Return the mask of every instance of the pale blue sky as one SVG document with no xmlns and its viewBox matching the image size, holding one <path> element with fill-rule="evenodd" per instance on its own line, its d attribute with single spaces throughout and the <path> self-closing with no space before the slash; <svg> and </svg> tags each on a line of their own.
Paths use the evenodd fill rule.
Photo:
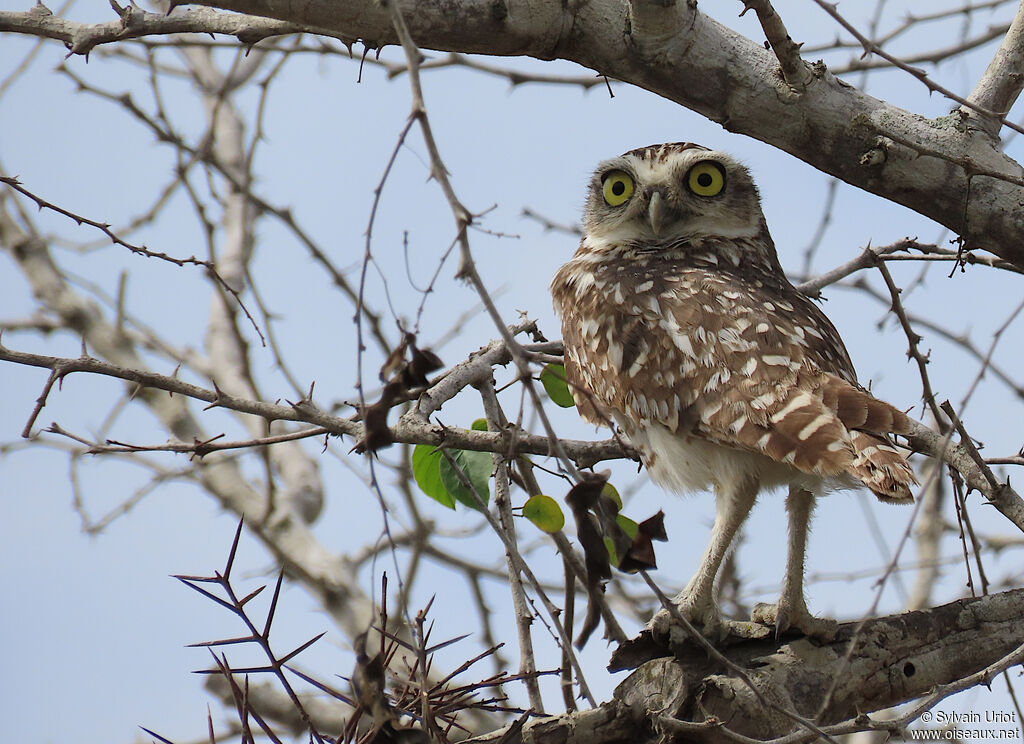
<svg viewBox="0 0 1024 744">
<path fill-rule="evenodd" d="M 236 522 L 190 484 L 164 485 L 95 539 L 83 535 L 72 504 L 67 457 L 57 448 L 20 448 L 19 433 L 47 376 L 43 371 L 2 365 L 0 369 L 0 442 L 15 446 L 0 458 L 0 573 L 5 599 L 0 621 L 7 669 L 0 679 L 0 739 L 24 742 L 130 742 L 141 724 L 179 741 L 201 735 L 208 699 L 190 670 L 207 665 L 205 651 L 184 649 L 185 644 L 239 632 L 231 620 L 168 575 L 209 572 L 222 566 Z M 502 80 L 466 70 L 445 70 L 424 75 L 427 108 L 457 192 L 472 211 L 489 211 L 482 226 L 517 238 L 472 233 L 474 255 L 508 322 L 526 310 L 552 339 L 558 335 L 546 289 L 550 275 L 574 251 L 574 239 L 519 217 L 525 206 L 561 223 L 577 221 L 587 177 L 597 162 L 636 146 L 684 139 L 735 152 L 750 166 L 762 190 L 765 211 L 784 266 L 797 271 L 825 200 L 827 178 L 784 153 L 733 134 L 647 92 L 617 84 L 615 91 L 526 85 L 511 91 Z M 356 266 L 361 254 L 370 200 L 409 108 L 408 82 L 368 65 L 357 84 L 357 62 L 309 55 L 291 60 L 273 84 L 257 170 L 261 196 L 288 207 L 341 266 Z M 65 56 L 61 45 L 49 43 L 29 70 L 0 100 L 0 169 L 40 195 L 78 213 L 118 225 L 150 201 L 165 183 L 174 154 L 111 105 L 80 93 L 53 69 Z M 264 218 L 253 270 L 267 303 L 283 317 L 276 329 L 300 379 L 314 381 L 320 403 L 353 398 L 353 312 L 281 225 Z M 409 318 L 420 301 L 402 267 L 402 235 L 408 234 L 411 272 L 420 287 L 453 236 L 451 216 L 435 184 L 428 182 L 423 143 L 415 134 L 402 151 L 385 191 L 374 242 L 396 312 Z M 80 256 L 60 255 L 71 270 L 113 292 L 122 268 L 131 270 L 128 297 L 133 312 L 178 344 L 201 348 L 210 293 L 199 271 L 135 257 L 115 246 Z M 824 308 L 843 333 L 863 382 L 904 408 L 919 402 L 919 379 L 905 357 L 905 337 L 891 322 L 877 330 L 885 309 L 857 293 L 832 287 Z M 1021 296 L 1007 277 L 979 268 L 947 280 L 948 269 L 937 266 L 907 299 L 908 308 L 971 336 L 983 348 Z M 878 505 L 861 494 L 836 494 L 821 505 L 809 553 L 810 572 L 842 574 L 884 565 L 865 524 L 865 508 L 879 520 L 891 545 L 903 533 L 911 511 Z M 898 206 L 844 187 L 814 267 L 819 272 L 853 257 L 865 244 L 884 244 L 908 236 L 931 242 L 943 235 L 939 226 Z M 686 581 L 705 542 L 714 507 L 707 496 L 683 501 L 644 484 L 628 507 L 641 518 L 664 506 L 672 542 L 662 549 L 660 579 L 669 585 Z M 320 456 L 329 502 L 316 534 L 338 552 L 356 551 L 382 527 L 375 501 L 332 453 Z M 286 591 L 279 632 L 282 648 L 331 630 L 304 661 L 320 674 L 348 674 L 352 666 L 345 641 L 301 590 Z M 739 564 L 752 585 L 773 592 L 785 562 L 782 500 L 768 496 L 754 513 Z M 117 382 L 73 376 L 51 397 L 39 421 L 88 434 L 123 391 Z M 1020 446 L 1021 402 L 989 379 L 972 400 L 965 419 L 988 453 L 1011 454 Z M 90 459 L 78 473 L 87 507 L 97 515 L 125 500 L 147 475 L 132 465 Z M 204 247 L 187 204 L 178 196 L 164 220 L 133 238 L 175 256 L 202 255 Z M 432 567 L 438 580 L 422 582 L 422 602 L 436 589 L 435 611 L 447 636 L 474 630 L 477 617 L 452 576 Z M 145 73 L 98 53 L 66 63 L 89 81 L 149 102 Z M 977 368 L 963 353 L 924 333 L 938 394 L 959 403 Z M 472 291 L 452 279 L 453 263 L 428 301 L 423 340 L 443 336 L 453 319 L 476 306 Z M 809 585 L 813 612 L 855 618 L 871 602 L 871 579 Z M 869 91 L 927 116 L 943 115 L 951 105 L 900 73 L 874 76 Z M 809 2 L 778 3 L 795 37 L 818 41 L 836 34 L 829 20 Z M 0 258 L 0 319 L 24 317 L 34 305 L 15 266 L 4 256 Z M 490 321 L 478 313 L 439 355 L 451 365 L 494 336 Z M 993 51 L 992 44 L 937 73 L 945 84 L 965 94 Z M 163 93 L 180 126 L 196 128 L 203 121 L 198 97 L 175 83 Z M 11 333 L 3 341 L 12 348 L 75 356 L 79 341 Z M 593 641 L 585 654 L 590 684 L 604 700 L 619 679 L 602 672 L 607 650 Z M 268 397 L 291 397 L 268 352 L 256 349 L 253 356 Z M 262 548 L 247 539 L 240 557 L 243 574 L 258 582 L 274 568 Z M 43 229 L 68 239 L 99 239 L 99 234 L 45 212 L 36 217 Z M 164 441 L 148 417 L 134 414 L 117 428 L 121 436 L 148 443 Z M 1007 709 L 1001 681 L 956 703 L 964 709 Z M 0 71 L 15 67 L 34 43 L 8 34 L 0 44 Z M 465 424 L 478 415 L 479 404 L 466 395 L 444 409 L 442 419 Z M 1019 370 L 1020 328 L 1013 325 L 996 360 Z M 975 524 L 1001 534 L 1014 530 L 973 498 Z M 935 599 L 946 602 L 962 591 L 964 568 L 953 565 Z M 573 65 L 510 61 L 506 64 L 552 73 L 585 74 Z M 424 500 L 423 512 L 446 525 L 473 522 Z M 106 2 L 77 5 L 76 19 L 109 20 Z M 497 539 L 485 534 L 474 543 L 475 558 L 501 556 Z M 989 564 L 990 576 L 1001 577 L 1019 561 L 1013 550 Z M 590 437 L 569 411 L 555 415 L 561 431 Z M 755 19 L 728 12 L 720 20 L 755 36 Z M 896 282 L 906 285 L 920 273 L 920 265 L 893 265 Z M 549 576 L 559 570 L 554 554 L 546 548 L 533 557 Z M 879 611 L 899 609 L 899 591 L 888 587 Z M 383 308 L 380 282 L 372 276 L 368 295 Z M 210 415 L 210 430 L 230 430 L 231 420 Z M 508 593 L 496 584 L 487 587 L 495 605 Z M 362 582 L 369 592 L 388 560 Z M 621 483 L 631 482 L 629 465 L 615 468 Z M 181 468 L 185 461 L 165 456 L 159 462 Z M 912 3 L 891 3 L 893 18 Z M 918 36 L 906 49 L 930 43 Z"/>
</svg>

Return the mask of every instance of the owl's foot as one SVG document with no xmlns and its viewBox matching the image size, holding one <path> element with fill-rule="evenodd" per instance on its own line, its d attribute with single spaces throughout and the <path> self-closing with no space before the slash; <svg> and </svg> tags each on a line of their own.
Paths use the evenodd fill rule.
<svg viewBox="0 0 1024 744">
<path fill-rule="evenodd" d="M 728 629 L 722 618 L 718 608 L 713 601 L 693 596 L 684 592 L 673 599 L 673 603 L 680 615 L 688 621 L 707 638 L 717 641 L 722 640 L 728 633 Z M 654 615 L 648 625 L 656 635 L 669 636 L 673 627 L 680 627 L 678 623 L 669 611 L 662 609 Z"/>
<path fill-rule="evenodd" d="M 789 629 L 799 630 L 807 636 L 828 641 L 834 638 L 838 630 L 838 624 L 835 620 L 813 617 L 803 602 L 793 603 L 785 602 L 783 598 L 778 604 L 758 603 L 753 609 L 751 616 L 753 622 L 775 627 L 776 638 Z"/>
</svg>

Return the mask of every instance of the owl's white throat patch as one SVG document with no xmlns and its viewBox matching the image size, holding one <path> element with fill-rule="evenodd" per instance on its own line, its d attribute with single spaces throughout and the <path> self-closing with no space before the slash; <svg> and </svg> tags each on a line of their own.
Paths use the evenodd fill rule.
<svg viewBox="0 0 1024 744">
<path fill-rule="evenodd" d="M 612 227 L 595 227 L 585 234 L 580 247 L 585 251 L 604 254 L 626 250 L 642 245 L 648 250 L 659 246 L 678 245 L 682 243 L 695 243 L 694 247 L 699 247 L 701 242 L 710 239 L 731 240 L 756 238 L 760 233 L 760 225 L 740 225 L 716 224 L 713 220 L 697 219 L 684 223 L 680 223 L 656 237 L 649 226 L 643 223 L 629 222 Z"/>
</svg>

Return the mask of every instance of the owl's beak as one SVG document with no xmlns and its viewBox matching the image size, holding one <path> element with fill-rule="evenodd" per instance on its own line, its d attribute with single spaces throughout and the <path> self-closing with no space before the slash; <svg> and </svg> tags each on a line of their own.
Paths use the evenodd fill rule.
<svg viewBox="0 0 1024 744">
<path fill-rule="evenodd" d="M 666 207 L 664 198 L 660 190 L 655 190 L 651 195 L 649 201 L 648 213 L 650 224 L 655 236 L 659 236 L 665 224 L 665 219 L 668 211 Z"/>
</svg>

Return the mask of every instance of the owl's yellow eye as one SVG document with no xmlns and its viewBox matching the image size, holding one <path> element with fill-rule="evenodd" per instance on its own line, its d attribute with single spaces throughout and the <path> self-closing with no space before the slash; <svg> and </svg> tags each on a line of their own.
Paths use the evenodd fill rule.
<svg viewBox="0 0 1024 744">
<path fill-rule="evenodd" d="M 719 163 L 712 161 L 704 161 L 693 166 L 687 174 L 686 179 L 687 186 L 694 194 L 704 197 L 712 197 L 721 193 L 725 185 L 725 170 Z"/>
<path fill-rule="evenodd" d="M 607 204 L 611 206 L 618 206 L 626 202 L 632 195 L 634 191 L 634 182 L 631 176 L 623 171 L 618 170 L 614 170 L 605 175 L 603 179 L 603 195 Z"/>
</svg>

